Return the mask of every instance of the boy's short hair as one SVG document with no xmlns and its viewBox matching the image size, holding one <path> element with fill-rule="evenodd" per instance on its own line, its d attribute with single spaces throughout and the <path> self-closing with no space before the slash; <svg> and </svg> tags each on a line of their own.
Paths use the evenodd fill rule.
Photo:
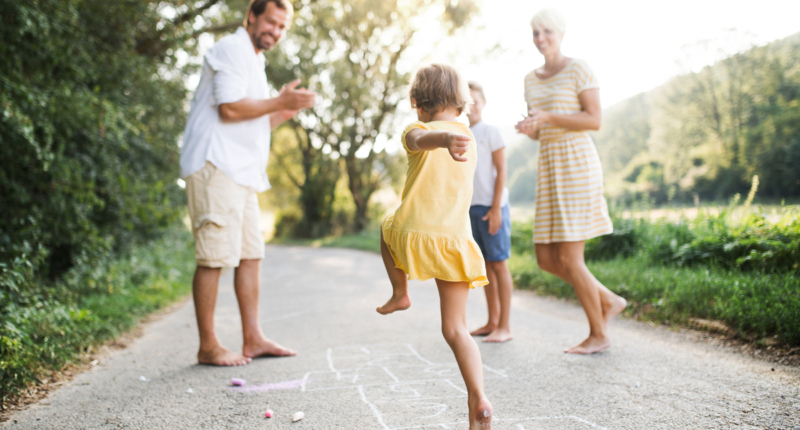
<svg viewBox="0 0 800 430">
<path fill-rule="evenodd" d="M 427 113 L 436 113 L 448 108 L 456 108 L 460 116 L 468 104 L 472 102 L 466 82 L 457 70 L 451 66 L 443 64 L 433 64 L 419 68 L 414 77 L 409 93 L 410 97 L 416 101 L 414 108 L 420 108 Z"/>
<path fill-rule="evenodd" d="M 486 99 L 483 88 L 480 84 L 474 81 L 469 81 L 468 83 L 468 87 L 470 91 L 474 91 L 479 93 L 485 103 Z"/>
<path fill-rule="evenodd" d="M 250 14 L 253 13 L 254 16 L 257 17 L 264 13 L 268 3 L 273 2 L 278 8 L 286 11 L 290 22 L 293 15 L 294 11 L 291 1 L 287 0 L 250 0 L 244 16 L 243 26 L 247 27 Z"/>
</svg>

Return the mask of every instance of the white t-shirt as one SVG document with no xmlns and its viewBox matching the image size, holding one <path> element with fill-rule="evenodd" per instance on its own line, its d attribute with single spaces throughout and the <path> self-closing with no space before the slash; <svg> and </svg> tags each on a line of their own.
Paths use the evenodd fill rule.
<svg viewBox="0 0 800 430">
<path fill-rule="evenodd" d="M 476 169 L 473 182 L 473 193 L 471 205 L 476 205 L 491 206 L 494 198 L 494 190 L 497 172 L 492 159 L 492 153 L 506 146 L 497 128 L 481 121 L 470 128 L 476 140 L 478 156 Z M 503 195 L 501 199 L 501 207 L 507 205 L 509 192 L 507 187 L 503 189 Z"/>
<path fill-rule="evenodd" d="M 233 181 L 261 192 L 270 188 L 266 170 L 270 148 L 270 120 L 268 115 L 250 120 L 232 123 L 222 122 L 217 109 L 220 104 L 236 102 L 246 98 L 257 100 L 269 98 L 269 88 L 266 77 L 264 56 L 255 52 L 252 42 L 246 30 L 241 26 L 234 34 L 224 37 L 212 46 L 205 54 L 201 77 L 191 105 L 181 150 L 181 177 L 185 178 L 198 171 L 209 161 Z"/>
</svg>

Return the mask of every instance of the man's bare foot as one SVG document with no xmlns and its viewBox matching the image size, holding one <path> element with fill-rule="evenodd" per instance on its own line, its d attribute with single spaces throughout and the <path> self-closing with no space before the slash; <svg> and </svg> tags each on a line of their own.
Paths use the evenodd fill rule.
<svg viewBox="0 0 800 430">
<path fill-rule="evenodd" d="M 272 341 L 262 337 L 260 340 L 251 342 L 245 342 L 243 349 L 243 356 L 254 358 L 261 357 L 276 357 L 293 356 L 298 355 L 296 351 L 284 347 Z"/>
<path fill-rule="evenodd" d="M 469 430 L 490 430 L 493 414 L 493 410 L 492 406 L 488 400 L 484 398 L 474 403 L 470 401 L 469 404 Z"/>
<path fill-rule="evenodd" d="M 471 336 L 484 336 L 488 335 L 497 329 L 495 324 L 487 323 L 486 325 L 471 332 L 470 333 Z"/>
<path fill-rule="evenodd" d="M 199 364 L 202 364 L 218 366 L 234 366 L 245 365 L 251 362 L 251 359 L 235 353 L 221 346 L 217 346 L 207 351 L 200 350 L 197 355 Z"/>
<path fill-rule="evenodd" d="M 610 338 L 606 337 L 605 338 L 601 338 L 590 336 L 580 344 L 574 347 L 564 350 L 565 353 L 580 354 L 591 354 L 602 351 L 610 346 L 611 344 Z"/>
<path fill-rule="evenodd" d="M 405 310 L 409 308 L 411 304 L 410 298 L 407 294 L 399 297 L 397 297 L 394 295 L 382 306 L 375 308 L 377 312 L 383 315 L 387 315 L 396 311 L 400 311 Z"/>
<path fill-rule="evenodd" d="M 484 337 L 483 342 L 500 343 L 508 341 L 513 339 L 513 335 L 509 329 L 505 328 L 499 328 L 491 332 L 485 339 Z"/>
<path fill-rule="evenodd" d="M 627 301 L 623 298 L 619 296 L 615 295 L 603 301 L 602 305 L 602 309 L 604 318 L 607 325 L 611 319 L 620 313 L 625 309 L 627 305 Z"/>
</svg>

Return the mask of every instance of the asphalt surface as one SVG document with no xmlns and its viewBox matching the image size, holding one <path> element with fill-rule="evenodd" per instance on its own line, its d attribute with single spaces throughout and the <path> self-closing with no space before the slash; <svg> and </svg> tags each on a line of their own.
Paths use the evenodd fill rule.
<svg viewBox="0 0 800 430">
<path fill-rule="evenodd" d="M 361 251 L 269 246 L 263 263 L 262 322 L 268 336 L 301 352 L 297 357 L 259 359 L 244 367 L 226 368 L 196 365 L 197 334 L 191 302 L 145 328 L 145 334 L 125 350 L 118 351 L 32 407 L 11 417 L 1 429 L 390 429 L 467 429 L 466 393 L 456 363 L 439 330 L 438 296 L 433 281 L 411 283 L 412 308 L 386 317 L 374 311 L 391 293 L 379 256 Z M 495 409 L 494 429 L 659 429 L 800 428 L 800 370 L 759 361 L 694 339 L 698 338 L 625 319 L 611 323 L 615 343 L 608 351 L 590 356 L 564 355 L 561 350 L 580 341 L 589 329 L 579 307 L 517 291 L 514 299 L 512 326 L 517 338 L 505 344 L 479 344 L 485 367 L 486 392 Z M 227 347 L 240 351 L 241 341 L 238 312 L 228 271 L 221 286 L 216 321 L 220 337 Z M 470 296 L 469 322 L 472 329 L 486 321 L 483 292 L 478 288 Z M 232 376 L 248 381 L 243 388 L 230 387 Z M 305 419 L 292 424 L 291 415 L 303 410 Z M 268 407 L 276 413 L 270 420 L 263 416 Z"/>
</svg>

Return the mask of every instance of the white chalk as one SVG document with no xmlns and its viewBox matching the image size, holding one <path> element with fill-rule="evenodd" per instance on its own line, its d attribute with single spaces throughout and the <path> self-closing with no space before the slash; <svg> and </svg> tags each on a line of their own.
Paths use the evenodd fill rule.
<svg viewBox="0 0 800 430">
<path fill-rule="evenodd" d="M 149 380 L 144 376 L 140 376 L 139 380 L 143 382 L 148 382 Z"/>
<path fill-rule="evenodd" d="M 295 412 L 292 417 L 292 422 L 296 422 L 303 419 L 304 417 L 304 412 L 300 411 L 296 412 Z"/>
<path fill-rule="evenodd" d="M 193 394 L 193 390 L 192 388 L 188 388 L 187 391 L 187 393 L 191 394 L 192 392 Z"/>
</svg>

